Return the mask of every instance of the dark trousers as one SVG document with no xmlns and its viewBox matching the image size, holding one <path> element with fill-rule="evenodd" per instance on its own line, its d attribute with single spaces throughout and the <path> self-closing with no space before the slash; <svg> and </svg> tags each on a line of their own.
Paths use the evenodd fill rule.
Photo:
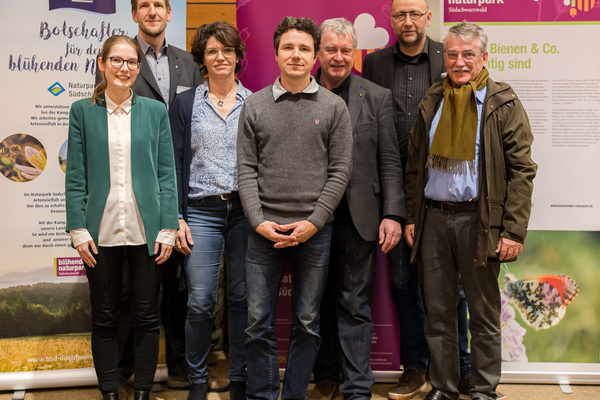
<svg viewBox="0 0 600 400">
<path fill-rule="evenodd" d="M 370 364 L 371 342 L 373 334 L 373 326 L 371 316 L 375 275 L 376 242 L 363 240 L 356 229 L 348 214 L 347 218 L 338 218 L 337 213 L 333 225 L 333 231 L 330 252 L 328 281 L 321 304 L 321 316 L 320 329 L 322 341 L 313 371 L 315 381 L 329 381 L 335 383 L 340 383 L 340 371 L 343 378 L 343 392 L 345 400 L 371 398 L 370 388 L 374 382 Z"/>
<path fill-rule="evenodd" d="M 425 318 L 426 312 L 423 301 L 419 279 L 419 268 L 417 264 L 411 264 L 409 261 L 411 249 L 403 238 L 390 252 L 390 256 L 392 280 L 392 298 L 396 308 L 400 331 L 401 357 L 401 363 L 405 369 L 414 369 L 424 371 L 427 367 L 429 360 L 429 350 L 425 335 Z M 460 377 L 465 378 L 471 376 L 471 368 L 468 333 L 468 309 L 463 290 L 460 288 L 461 300 L 458 305 L 458 336 L 460 355 Z"/>
<path fill-rule="evenodd" d="M 426 370 L 429 359 L 429 350 L 425 336 L 425 309 L 419 279 L 419 266 L 409 262 L 411 250 L 403 237 L 398 244 L 389 252 L 390 256 L 392 283 L 392 299 L 396 307 L 400 333 L 401 362 L 405 369 Z"/>
<path fill-rule="evenodd" d="M 185 356 L 185 323 L 187 315 L 187 307 L 188 293 L 186 288 L 182 286 L 183 272 L 179 265 L 183 263 L 183 255 L 174 251 L 171 256 L 161 267 L 163 271 L 162 278 L 162 291 L 160 307 L 160 318 L 163 325 L 165 335 L 166 363 L 169 376 L 187 374 L 188 366 Z M 128 281 L 129 275 L 127 261 L 125 260 L 123 272 L 124 289 L 119 327 L 119 346 L 120 350 L 119 373 L 125 380 L 133 376 L 133 361 L 134 331 L 132 327 L 133 321 L 129 304 Z"/>
<path fill-rule="evenodd" d="M 188 372 L 188 364 L 186 360 L 186 349 L 185 326 L 187 315 L 188 292 L 182 283 L 185 279 L 183 268 L 179 266 L 183 264 L 183 255 L 174 251 L 169 260 L 165 261 L 162 282 L 162 291 L 160 311 L 160 316 L 165 334 L 166 364 L 169 376 L 181 375 Z"/>
<path fill-rule="evenodd" d="M 476 212 L 446 213 L 437 209 L 427 209 L 421 240 L 420 252 L 424 276 L 425 301 L 427 310 L 426 334 L 430 350 L 430 380 L 433 387 L 441 391 L 448 397 L 452 399 L 458 398 L 459 362 L 457 308 L 460 298 L 458 286 L 460 280 L 469 308 L 470 319 L 472 375 L 474 386 L 471 396 L 487 399 L 496 398 L 496 390 L 501 374 L 501 357 L 500 298 L 498 282 L 499 262 L 488 261 L 488 266 L 475 266 L 477 239 L 479 220 Z"/>
<path fill-rule="evenodd" d="M 159 332 L 158 305 L 160 281 L 162 268 L 157 266 L 153 256 L 148 255 L 147 245 L 136 246 L 98 247 L 97 263 L 94 268 L 86 267 L 86 273 L 89 283 L 92 314 L 92 353 L 100 390 L 104 392 L 117 392 L 119 383 L 119 349 L 118 330 L 122 304 L 123 284 L 123 265 L 128 264 L 128 285 L 129 301 L 135 335 L 133 346 L 134 352 L 134 389 L 139 390 L 151 390 L 158 358 Z"/>
</svg>

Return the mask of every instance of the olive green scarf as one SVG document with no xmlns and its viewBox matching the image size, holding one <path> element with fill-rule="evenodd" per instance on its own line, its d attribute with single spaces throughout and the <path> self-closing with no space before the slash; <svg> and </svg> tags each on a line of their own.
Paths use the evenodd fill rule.
<svg viewBox="0 0 600 400">
<path fill-rule="evenodd" d="M 435 169 L 448 173 L 455 173 L 463 175 L 469 170 L 474 173 L 475 149 L 478 121 L 476 91 L 486 86 L 489 74 L 484 66 L 476 79 L 458 88 L 453 87 L 449 76 L 446 77 L 443 83 L 443 91 L 444 101 L 440 119 L 434 135 L 426 167 Z"/>
</svg>

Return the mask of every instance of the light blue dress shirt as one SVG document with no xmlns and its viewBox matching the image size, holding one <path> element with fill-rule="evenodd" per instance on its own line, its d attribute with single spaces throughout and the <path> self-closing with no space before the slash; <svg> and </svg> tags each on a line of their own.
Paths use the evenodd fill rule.
<svg viewBox="0 0 600 400">
<path fill-rule="evenodd" d="M 191 125 L 191 140 L 192 154 L 188 199 L 199 199 L 209 196 L 224 194 L 238 191 L 237 156 L 237 143 L 238 123 L 243 101 L 252 93 L 239 82 L 236 94 L 236 102 L 226 118 L 222 117 L 217 108 L 208 96 L 209 90 L 207 80 L 201 85 L 197 87 L 194 100 Z"/>
<path fill-rule="evenodd" d="M 474 171 L 467 169 L 466 174 L 450 173 L 431 168 L 427 168 L 427 183 L 425 187 L 425 197 L 437 201 L 462 202 L 477 198 L 478 194 L 478 169 L 480 149 L 480 138 L 482 107 L 487 91 L 487 86 L 476 92 L 478 120 L 475 152 Z M 442 111 L 443 99 L 433 119 L 430 130 L 428 145 L 430 150 Z"/>
</svg>

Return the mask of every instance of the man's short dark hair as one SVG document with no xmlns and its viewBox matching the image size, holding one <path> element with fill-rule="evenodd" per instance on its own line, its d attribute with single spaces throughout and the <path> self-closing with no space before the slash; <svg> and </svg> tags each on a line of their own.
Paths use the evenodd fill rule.
<svg viewBox="0 0 600 400">
<path fill-rule="evenodd" d="M 297 18 L 292 16 L 288 16 L 281 20 L 273 35 L 274 47 L 277 55 L 281 36 L 286 32 L 292 30 L 296 30 L 304 32 L 312 36 L 314 44 L 315 57 L 320 47 L 320 32 L 318 27 L 314 20 L 310 18 Z"/>
<path fill-rule="evenodd" d="M 131 3 L 132 11 L 137 11 L 137 6 L 138 0 L 131 0 Z M 165 0 L 165 5 L 167 10 L 170 10 L 171 8 L 170 4 L 170 0 Z"/>
</svg>

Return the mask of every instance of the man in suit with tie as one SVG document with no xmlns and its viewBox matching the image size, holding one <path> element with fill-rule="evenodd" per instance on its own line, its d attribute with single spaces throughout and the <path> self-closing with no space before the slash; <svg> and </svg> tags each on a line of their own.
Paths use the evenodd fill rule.
<svg viewBox="0 0 600 400">
<path fill-rule="evenodd" d="M 347 103 L 353 132 L 353 167 L 349 183 L 342 199 L 335 211 L 329 263 L 329 277 L 321 307 L 321 330 L 322 342 L 317 360 L 313 369 L 316 384 L 308 398 L 322 399 L 336 396 L 342 373 L 344 399 L 367 399 L 371 397 L 370 388 L 374 381 L 370 365 L 371 340 L 373 333 L 371 310 L 374 287 L 376 250 L 379 243 L 385 253 L 397 244 L 401 236 L 401 219 L 405 216 L 401 166 L 394 122 L 392 92 L 352 73 L 357 40 L 355 27 L 345 18 L 335 18 L 324 21 L 321 26 L 321 41 L 318 56 L 320 68 L 316 76 L 318 83 L 341 97 Z"/>
</svg>

